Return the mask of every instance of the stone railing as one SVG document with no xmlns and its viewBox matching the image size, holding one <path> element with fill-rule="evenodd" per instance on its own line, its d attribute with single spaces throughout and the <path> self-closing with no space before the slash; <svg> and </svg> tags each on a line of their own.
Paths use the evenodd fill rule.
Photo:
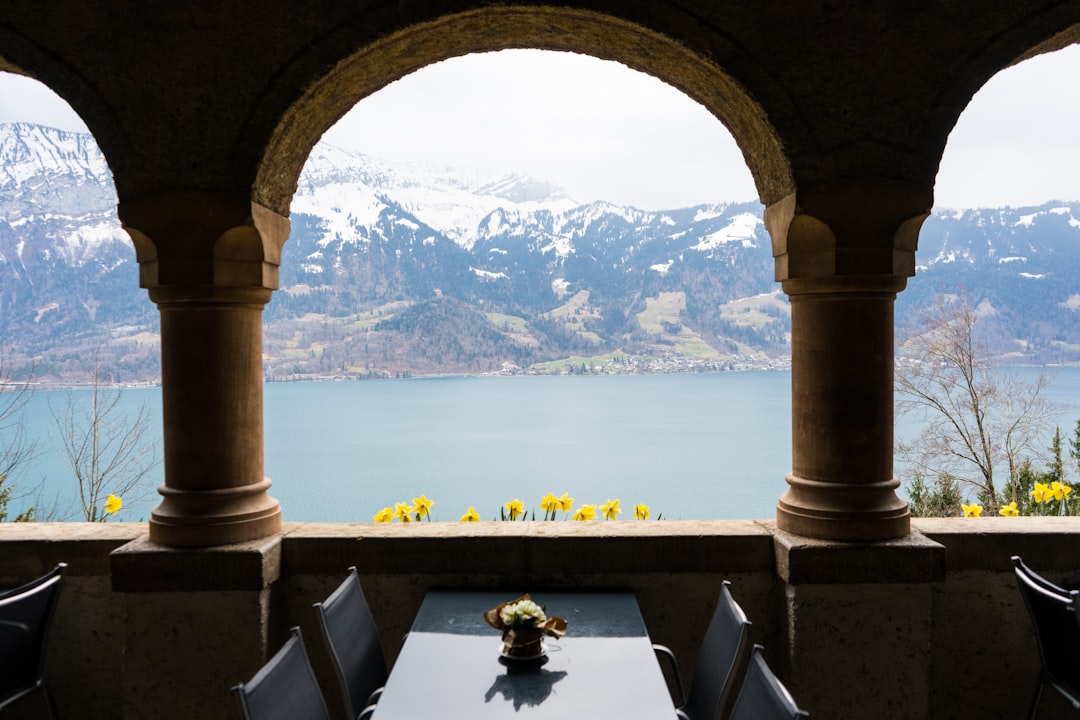
<svg viewBox="0 0 1080 720">
<path fill-rule="evenodd" d="M 233 718 L 229 686 L 251 676 L 292 625 L 300 625 L 332 706 L 337 701 L 310 607 L 340 583 L 348 566 L 357 565 L 391 663 L 425 592 L 432 587 L 497 588 L 541 594 L 545 588 L 630 588 L 636 593 L 652 638 L 676 649 L 689 678 L 700 637 L 725 578 L 753 622 L 752 639 L 765 645 L 770 662 L 814 717 L 859 718 L 1017 717 L 1024 714 L 1038 675 L 1038 657 L 1026 612 L 1014 584 L 1009 557 L 1015 553 L 1053 580 L 1080 587 L 1080 522 L 1070 518 L 983 518 L 915 521 L 916 532 L 903 540 L 870 544 L 812 541 L 780 533 L 771 522 L 709 521 L 554 523 L 287 524 L 281 536 L 241 545 L 193 551 L 150 545 L 144 524 L 0 524 L 0 583 L 15 584 L 64 561 L 70 563 L 49 647 L 48 670 L 60 717 Z M 1065 707 L 1050 693 L 1040 717 L 1063 716 Z M 36 717 L 33 698 L 11 717 Z"/>
</svg>

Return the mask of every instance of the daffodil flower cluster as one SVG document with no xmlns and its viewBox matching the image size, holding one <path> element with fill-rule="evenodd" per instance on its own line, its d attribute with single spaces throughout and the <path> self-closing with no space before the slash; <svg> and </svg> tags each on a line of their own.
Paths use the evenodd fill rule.
<svg viewBox="0 0 1080 720">
<path fill-rule="evenodd" d="M 619 499 L 609 499 L 603 504 L 584 504 L 574 511 L 574 499 L 565 493 L 558 497 L 549 493 L 540 500 L 540 508 L 544 513 L 543 520 L 556 520 L 561 512 L 564 519 L 580 521 L 593 521 L 599 516 L 607 520 L 616 520 L 622 511 Z M 375 523 L 389 523 L 395 521 L 405 523 L 431 519 L 430 511 L 433 501 L 423 495 L 412 499 L 412 504 L 401 502 L 392 507 L 386 507 L 378 511 L 373 517 Z M 500 509 L 500 519 L 506 521 L 530 520 L 523 502 L 516 498 L 505 503 Z M 634 520 L 648 520 L 651 516 L 649 505 L 638 504 L 634 506 Z M 460 522 L 478 522 L 482 519 L 473 505 L 460 518 Z M 534 512 L 530 519 L 537 519 Z"/>
<path fill-rule="evenodd" d="M 387 523 L 396 520 L 405 523 L 426 519 L 430 521 L 430 509 L 434 502 L 423 495 L 412 499 L 412 504 L 403 503 L 396 503 L 394 507 L 385 507 L 376 513 L 373 518 L 376 523 Z"/>
<path fill-rule="evenodd" d="M 1053 481 L 1049 483 L 1035 482 L 1030 494 L 1035 505 L 1036 515 L 1043 515 L 1042 507 L 1052 507 L 1056 502 L 1058 511 L 1062 515 L 1069 515 L 1069 506 L 1068 499 L 1073 487 L 1058 481 Z M 1014 500 L 1008 503 L 1002 503 L 998 510 L 999 515 L 1005 517 L 1017 517 L 1021 515 L 1022 504 Z M 961 509 L 964 517 L 980 517 L 984 507 L 976 502 L 971 504 L 961 504 Z"/>
<path fill-rule="evenodd" d="M 547 618 L 544 608 L 531 600 L 520 600 L 520 601 L 503 606 L 499 612 L 500 618 L 507 627 L 515 627 L 524 626 L 535 627 L 546 622 Z"/>
<path fill-rule="evenodd" d="M 1049 484 L 1036 482 L 1031 492 L 1032 498 L 1037 504 L 1044 505 L 1054 502 L 1058 503 L 1060 507 L 1060 514 L 1064 515 L 1067 514 L 1067 499 L 1072 490 L 1070 486 L 1056 480 Z"/>
</svg>

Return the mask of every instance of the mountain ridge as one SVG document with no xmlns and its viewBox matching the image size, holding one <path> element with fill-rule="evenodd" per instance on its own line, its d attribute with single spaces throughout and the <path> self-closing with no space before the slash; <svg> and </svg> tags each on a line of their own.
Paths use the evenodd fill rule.
<svg viewBox="0 0 1080 720">
<path fill-rule="evenodd" d="M 264 311 L 264 365 L 267 378 L 370 377 L 477 372 L 674 371 L 786 366 L 791 310 L 774 280 L 771 243 L 757 202 L 721 202 L 654 212 L 605 202 L 578 204 L 551 183 L 521 176 L 440 168 L 422 163 L 397 164 L 320 143 L 302 172 L 292 206 L 290 238 L 283 248 L 279 290 Z M 85 358 L 102 349 L 117 382 L 153 380 L 159 372 L 156 309 L 138 285 L 134 251 L 116 216 L 116 197 L 106 163 L 91 137 L 22 123 L 0 126 L 0 325 L 16 365 L 46 382 L 69 382 L 85 373 Z M 896 302 L 899 350 L 905 320 L 940 292 L 960 287 L 997 310 L 987 321 L 1002 361 L 1034 363 L 1080 362 L 1080 290 L 1071 283 L 1080 267 L 1080 203 L 1054 201 L 1037 207 L 935 210 L 922 226 L 917 273 Z M 435 330 L 434 317 L 448 324 Z"/>
</svg>

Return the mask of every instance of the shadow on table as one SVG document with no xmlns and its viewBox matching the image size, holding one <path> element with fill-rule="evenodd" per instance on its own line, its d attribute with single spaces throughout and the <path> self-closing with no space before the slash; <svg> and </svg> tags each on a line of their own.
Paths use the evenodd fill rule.
<svg viewBox="0 0 1080 720">
<path fill-rule="evenodd" d="M 498 694 L 502 694 L 504 699 L 513 702 L 515 711 L 519 711 L 522 706 L 536 706 L 542 703 L 551 695 L 554 685 L 567 675 L 567 671 L 549 671 L 543 668 L 541 663 L 516 665 L 508 663 L 506 673 L 498 676 L 485 694 L 485 702 L 489 702 Z"/>
</svg>

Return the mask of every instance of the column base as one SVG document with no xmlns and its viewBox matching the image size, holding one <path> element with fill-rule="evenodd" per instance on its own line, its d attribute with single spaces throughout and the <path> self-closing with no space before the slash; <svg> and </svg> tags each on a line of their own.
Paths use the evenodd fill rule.
<svg viewBox="0 0 1080 720">
<path fill-rule="evenodd" d="M 816 481 L 790 474 L 785 478 L 791 487 L 779 500 L 777 506 L 777 525 L 779 529 L 801 536 L 826 540 L 857 541 L 877 541 L 906 537 L 910 532 L 910 513 L 907 503 L 894 493 L 900 482 L 894 478 L 884 482 L 864 484 L 847 484 Z"/>
<path fill-rule="evenodd" d="M 271 483 L 268 477 L 254 485 L 206 490 L 186 490 L 163 486 L 158 490 L 163 496 L 163 502 L 151 511 L 149 526 L 149 537 L 152 542 L 163 545 L 182 547 L 205 547 L 240 543 L 274 535 L 281 530 L 281 511 L 279 502 L 266 493 Z"/>
</svg>

